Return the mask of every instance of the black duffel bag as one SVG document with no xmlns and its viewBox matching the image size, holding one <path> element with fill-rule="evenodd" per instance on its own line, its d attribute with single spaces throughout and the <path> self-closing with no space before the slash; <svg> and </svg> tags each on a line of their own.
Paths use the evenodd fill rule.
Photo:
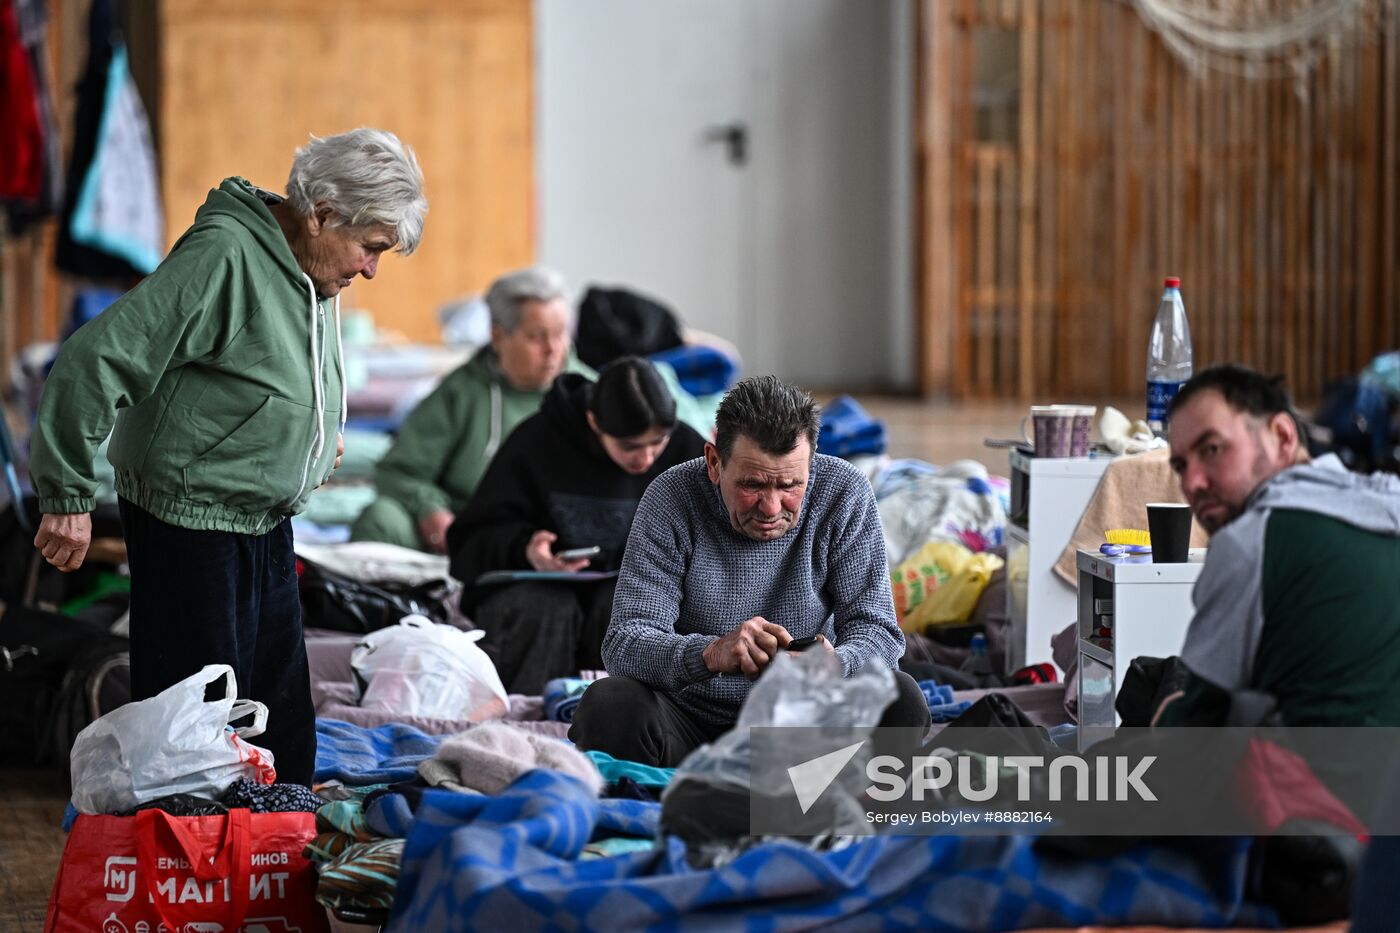
<svg viewBox="0 0 1400 933">
<path fill-rule="evenodd" d="M 387 581 L 369 582 L 355 579 L 300 557 L 298 561 L 299 587 L 304 627 L 362 634 L 397 624 L 406 615 L 418 614 L 441 624 L 449 621 L 444 599 L 451 587 L 447 580 L 431 580 L 411 586 Z"/>
</svg>

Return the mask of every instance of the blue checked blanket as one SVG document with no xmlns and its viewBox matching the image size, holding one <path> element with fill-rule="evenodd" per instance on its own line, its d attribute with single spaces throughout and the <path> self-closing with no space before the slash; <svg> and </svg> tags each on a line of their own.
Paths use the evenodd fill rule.
<svg viewBox="0 0 1400 933">
<path fill-rule="evenodd" d="M 440 791 L 426 793 L 406 842 L 390 931 L 633 929 L 637 928 L 798 930 L 812 928 L 977 931 L 1102 924 L 1156 924 L 1179 926 L 1277 925 L 1272 913 L 1244 901 L 1247 839 L 1196 839 L 1179 846 L 1143 845 L 1120 857 L 1091 861 L 1035 851 L 1030 837 L 878 836 L 824 854 L 776 841 L 757 845 L 717 870 L 693 870 L 685 864 L 683 844 L 675 838 L 649 851 L 593 860 L 576 860 L 593 835 L 626 832 L 627 814 L 608 810 L 572 777 L 540 770 L 529 772 L 496 797 L 458 795 Z"/>
<path fill-rule="evenodd" d="M 316 723 L 317 745 L 314 779 L 319 782 L 335 779 L 352 786 L 403 781 L 416 777 L 418 762 L 433 756 L 444 737 L 425 733 L 405 724 L 388 724 L 371 729 L 332 719 L 318 719 Z"/>
</svg>

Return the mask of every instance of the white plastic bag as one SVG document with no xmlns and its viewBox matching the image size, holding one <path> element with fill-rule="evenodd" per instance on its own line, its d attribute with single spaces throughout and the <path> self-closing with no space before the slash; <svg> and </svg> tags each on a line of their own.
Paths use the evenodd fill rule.
<svg viewBox="0 0 1400 933">
<path fill-rule="evenodd" d="M 404 715 L 476 721 L 502 718 L 508 711 L 508 695 L 490 658 L 475 644 L 486 634 L 481 631 L 463 631 L 447 624 L 435 624 L 421 615 L 409 615 L 398 624 L 370 633 L 354 650 L 351 657 L 359 706 Z"/>
<path fill-rule="evenodd" d="M 851 677 L 842 677 L 842 664 L 834 653 L 814 648 L 794 656 L 780 651 L 751 689 L 740 710 L 735 727 L 708 744 L 700 746 L 682 761 L 662 798 L 689 780 L 721 789 L 761 797 L 779 798 L 792 791 L 791 777 L 786 767 L 752 769 L 751 727 L 807 727 L 768 735 L 775 758 L 796 765 L 811 756 L 802 751 L 813 739 L 813 732 L 828 729 L 839 730 L 845 741 L 863 743 L 854 757 L 858 767 L 844 769 L 832 784 L 840 790 L 829 795 L 836 804 L 829 831 L 849 834 L 867 825 L 861 800 L 865 787 L 864 766 L 871 752 L 863 741 L 878 724 L 885 709 L 898 696 L 894 676 L 881 659 L 872 657 Z M 784 755 L 781 745 L 790 741 L 793 747 Z"/>
<path fill-rule="evenodd" d="M 70 754 L 74 806 L 83 814 L 116 813 L 164 796 L 180 793 L 218 799 L 239 777 L 268 785 L 276 780 L 272 752 L 243 740 L 264 732 L 268 710 L 263 703 L 238 699 L 235 672 L 229 665 L 207 665 L 200 671 L 148 699 L 128 703 L 97 719 L 78 734 Z M 205 699 L 207 685 L 224 680 L 224 697 L 210 701 Z M 254 724 L 234 731 L 228 723 L 254 713 Z"/>
</svg>

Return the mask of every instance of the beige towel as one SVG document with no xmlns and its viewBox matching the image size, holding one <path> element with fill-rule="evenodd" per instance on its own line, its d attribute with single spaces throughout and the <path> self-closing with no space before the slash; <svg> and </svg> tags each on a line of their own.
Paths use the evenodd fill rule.
<svg viewBox="0 0 1400 933">
<path fill-rule="evenodd" d="M 1148 529 L 1145 505 L 1150 502 L 1185 502 L 1178 479 L 1169 466 L 1169 450 L 1159 449 L 1140 454 L 1118 457 L 1107 467 L 1068 544 L 1053 568 L 1053 572 L 1072 586 L 1078 586 L 1077 550 L 1097 550 L 1104 541 L 1104 532 L 1115 529 Z M 1209 535 L 1193 518 L 1190 546 L 1194 548 L 1207 546 Z"/>
<path fill-rule="evenodd" d="M 434 758 L 419 763 L 419 774 L 432 785 L 497 795 L 517 778 L 532 769 L 541 768 L 563 772 L 581 780 L 595 795 L 601 791 L 604 782 L 592 761 L 568 742 L 523 731 L 508 723 L 488 722 L 443 740 Z"/>
</svg>

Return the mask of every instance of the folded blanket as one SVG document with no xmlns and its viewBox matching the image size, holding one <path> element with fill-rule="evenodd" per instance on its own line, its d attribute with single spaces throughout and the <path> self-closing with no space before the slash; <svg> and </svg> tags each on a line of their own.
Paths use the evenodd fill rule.
<svg viewBox="0 0 1400 933">
<path fill-rule="evenodd" d="M 571 723 L 584 692 L 591 682 L 576 678 L 557 678 L 546 682 L 543 693 L 544 719 L 567 723 Z"/>
<path fill-rule="evenodd" d="M 1169 452 L 1164 449 L 1118 458 L 1109 464 L 1071 537 L 1052 569 L 1053 573 L 1072 586 L 1078 586 L 1077 554 L 1079 550 L 1097 550 L 1102 543 L 1105 531 L 1116 529 L 1146 529 L 1146 502 L 1184 502 L 1179 481 L 1169 464 Z M 1193 521 L 1190 544 L 1192 548 L 1205 547 L 1210 537 L 1198 522 Z M 1052 546 L 1060 542 L 1046 542 Z"/>
<path fill-rule="evenodd" d="M 818 442 L 818 452 L 845 458 L 863 454 L 880 454 L 886 450 L 885 425 L 868 414 L 853 397 L 842 395 L 823 406 Z"/>
<path fill-rule="evenodd" d="M 695 397 L 713 396 L 724 392 L 737 381 L 741 363 L 737 357 L 712 346 L 690 344 L 650 354 L 648 358 L 654 364 L 667 364 L 675 372 L 679 385 Z"/>
<path fill-rule="evenodd" d="M 362 911 L 388 909 L 394 901 L 394 894 L 400 871 L 400 861 L 405 839 L 379 839 L 374 841 L 355 843 L 345 848 L 320 868 L 315 898 L 322 905 L 333 910 L 349 908 Z"/>
<path fill-rule="evenodd" d="M 753 846 L 722 867 L 696 871 L 686 863 L 684 843 L 675 838 L 646 851 L 603 859 L 575 861 L 603 824 L 603 805 L 636 801 L 597 801 L 588 787 L 566 775 L 534 770 L 495 797 L 427 793 L 405 845 L 390 927 L 403 930 L 554 929 L 559 927 L 633 929 L 648 927 L 803 929 L 816 927 L 925 929 L 981 931 L 1102 924 L 1145 923 L 1216 928 L 1239 924 L 1277 925 L 1272 912 L 1244 900 L 1249 841 L 1231 838 L 1191 839 L 1178 844 L 1142 844 L 1120 856 L 1094 861 L 1038 850 L 1030 837 L 873 836 L 836 851 L 816 852 L 791 843 L 769 842 Z"/>
<path fill-rule="evenodd" d="M 416 777 L 418 763 L 434 755 L 441 739 L 405 725 L 389 723 L 370 730 L 332 719 L 318 719 L 315 780 L 319 782 L 334 780 L 353 785 L 400 782 Z"/>
<path fill-rule="evenodd" d="M 606 753 L 598 751 L 587 751 L 586 755 L 592 761 L 607 784 L 615 784 L 622 778 L 629 778 L 644 787 L 663 788 L 667 786 L 674 776 L 676 769 L 650 766 L 629 760 L 617 759 Z"/>
<path fill-rule="evenodd" d="M 528 770 L 542 768 L 569 774 L 591 788 L 595 795 L 601 791 L 604 782 L 592 762 L 569 743 L 523 731 L 505 723 L 491 722 L 444 740 L 431 760 L 420 763 L 419 774 L 431 784 L 466 789 L 488 794 L 497 794 Z"/>
</svg>

